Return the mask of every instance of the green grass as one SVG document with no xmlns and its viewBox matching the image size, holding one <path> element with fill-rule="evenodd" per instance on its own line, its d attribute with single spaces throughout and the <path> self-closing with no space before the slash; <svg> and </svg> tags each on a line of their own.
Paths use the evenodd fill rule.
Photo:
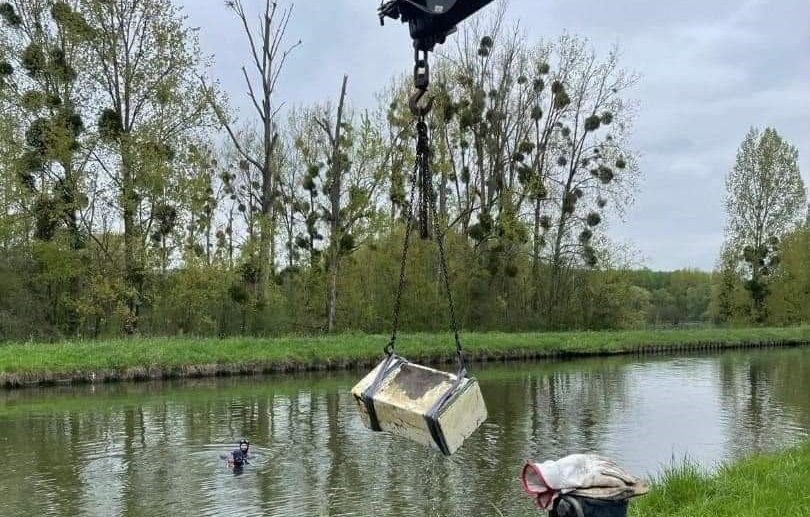
<svg viewBox="0 0 810 517">
<path fill-rule="evenodd" d="M 810 515 L 810 442 L 800 447 L 780 453 L 754 456 L 721 468 L 716 474 L 706 474 L 695 467 L 688 465 L 671 470 L 655 482 L 650 493 L 631 503 L 631 516 L 710 517 L 752 517 L 756 516 L 803 517 Z"/>
<path fill-rule="evenodd" d="M 387 337 L 361 334 L 343 334 L 323 337 L 239 338 L 221 339 L 167 338 L 122 339 L 106 341 L 81 341 L 44 344 L 30 343 L 24 344 L 12 343 L 0 345 L 0 385 L 22 385 L 32 383 L 89 380 L 94 373 L 97 380 L 169 376 L 201 376 L 219 374 L 345 367 L 370 364 L 381 356 Z M 753 345 L 810 344 L 810 326 L 787 328 L 655 330 L 603 332 L 530 333 L 472 333 L 461 336 L 469 357 L 475 359 L 529 358 L 667 351 L 680 351 Z M 453 360 L 452 336 L 439 334 L 410 334 L 400 337 L 398 352 L 411 359 L 429 362 Z"/>
</svg>

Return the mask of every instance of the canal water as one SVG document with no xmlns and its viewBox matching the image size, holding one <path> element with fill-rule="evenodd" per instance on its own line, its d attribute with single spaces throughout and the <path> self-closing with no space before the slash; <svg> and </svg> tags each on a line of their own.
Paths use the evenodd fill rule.
<svg viewBox="0 0 810 517">
<path fill-rule="evenodd" d="M 325 516 L 521 516 L 538 515 L 517 481 L 525 458 L 541 460 L 584 451 L 607 454 L 638 474 L 654 475 L 670 464 L 693 461 L 709 469 L 750 452 L 783 448 L 806 439 L 810 428 L 810 347 L 676 357 L 623 357 L 554 362 L 510 363 L 475 367 L 491 417 L 457 454 L 448 459 L 408 441 L 364 430 L 349 391 L 362 372 L 181 381 L 0 391 L 0 516 L 60 515 L 115 516 L 206 515 Z M 241 436 L 251 440 L 254 459 L 241 475 L 234 475 L 219 457 L 234 448 Z"/>
</svg>

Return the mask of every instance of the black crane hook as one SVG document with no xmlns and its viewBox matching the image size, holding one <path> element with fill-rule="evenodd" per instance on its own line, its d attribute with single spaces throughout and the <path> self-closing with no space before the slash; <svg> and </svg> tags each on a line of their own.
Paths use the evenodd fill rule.
<svg viewBox="0 0 810 517">
<path fill-rule="evenodd" d="M 414 86 L 416 90 L 411 96 L 409 100 L 409 108 L 414 117 L 418 119 L 425 116 L 432 110 L 433 98 L 429 98 L 426 103 L 420 104 L 420 102 L 426 93 L 430 83 L 430 68 L 428 58 L 429 55 L 427 51 L 415 49 L 414 63 Z"/>
<path fill-rule="evenodd" d="M 447 36 L 456 31 L 457 24 L 469 17 L 494 0 L 388 0 L 382 2 L 378 10 L 380 21 L 383 25 L 386 18 L 398 19 L 408 24 L 415 51 L 414 84 L 416 91 L 410 98 L 409 107 L 416 118 L 428 115 L 432 105 L 432 99 L 420 104 L 427 91 L 430 81 L 428 53 L 434 50 L 436 45 L 444 43 Z"/>
<path fill-rule="evenodd" d="M 382 25 L 386 17 L 394 19 L 401 19 L 403 23 L 408 23 L 415 48 L 419 50 L 432 51 L 436 44 L 443 44 L 446 37 L 456 31 L 456 26 L 461 22 L 493 1 L 494 0 L 389 0 L 382 3 L 378 11 Z"/>
</svg>

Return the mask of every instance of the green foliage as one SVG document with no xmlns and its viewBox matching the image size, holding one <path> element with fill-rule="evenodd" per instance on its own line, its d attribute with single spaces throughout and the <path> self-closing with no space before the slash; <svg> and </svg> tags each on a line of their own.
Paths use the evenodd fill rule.
<svg viewBox="0 0 810 517">
<path fill-rule="evenodd" d="M 769 320 L 767 300 L 773 278 L 777 276 L 781 259 L 780 240 L 798 227 L 804 217 L 806 208 L 806 193 L 798 164 L 798 151 L 781 137 L 775 129 L 767 128 L 762 132 L 752 127 L 746 136 L 738 151 L 734 168 L 726 179 L 727 192 L 726 207 L 728 218 L 724 267 L 730 277 L 735 272 L 750 297 L 750 320 L 759 323 L 764 323 Z M 722 305 L 727 308 L 732 282 L 723 284 L 723 291 L 717 294 L 723 299 Z M 724 308 L 724 317 L 728 316 Z"/>
<path fill-rule="evenodd" d="M 779 244 L 779 261 L 771 261 L 771 265 L 761 265 L 762 254 L 749 249 L 749 257 L 752 262 L 759 263 L 760 275 L 767 271 L 763 279 L 756 283 L 737 267 L 731 258 L 724 260 L 714 286 L 713 303 L 713 312 L 717 321 L 742 325 L 746 325 L 756 321 L 754 314 L 762 315 L 758 322 L 767 324 L 786 325 L 799 324 L 810 320 L 810 278 L 807 265 L 810 261 L 810 229 L 803 227 L 787 235 Z M 754 313 L 754 294 L 761 299 L 759 311 Z"/>
<path fill-rule="evenodd" d="M 13 6 L 8 2 L 2 2 L 0 5 L 0 15 L 6 23 L 11 27 L 18 27 L 21 25 L 22 21 L 21 17 L 17 14 Z"/>
<path fill-rule="evenodd" d="M 38 111 L 44 108 L 46 103 L 46 95 L 44 92 L 37 90 L 28 90 L 23 95 L 22 99 L 21 99 L 23 107 L 28 110 L 34 112 Z"/>
<path fill-rule="evenodd" d="M 75 70 L 67 61 L 66 56 L 63 50 L 59 48 L 51 48 L 49 51 L 49 63 L 51 74 L 63 83 L 68 83 L 74 81 L 78 75 Z"/>
<path fill-rule="evenodd" d="M 41 76 L 47 70 L 47 60 L 44 52 L 41 46 L 37 43 L 30 43 L 23 52 L 21 58 L 21 64 L 28 74 L 30 76 L 35 78 Z"/>
<path fill-rule="evenodd" d="M 324 328 L 326 315 L 324 302 L 328 279 L 322 268 L 295 268 L 279 273 L 276 284 L 270 286 L 265 306 L 255 306 L 256 266 L 247 261 L 233 271 L 192 261 L 186 266 L 162 273 L 158 270 L 145 271 L 144 284 L 149 286 L 149 302 L 140 315 L 141 333 L 213 335 L 268 334 L 278 335 L 293 332 L 318 332 Z M 531 278 L 532 266 L 525 253 L 518 252 L 527 240 L 527 229 L 515 219 L 503 216 L 496 220 L 486 218 L 470 231 L 490 243 L 490 253 L 484 261 L 475 246 L 455 232 L 448 233 L 447 244 L 451 279 L 459 317 L 466 329 L 516 331 L 551 327 L 544 314 L 534 310 L 525 287 Z M 691 282 L 670 280 L 684 316 L 664 312 L 654 295 L 650 303 L 645 294 L 660 285 L 635 279 L 640 273 L 592 269 L 574 271 L 571 284 L 577 287 L 565 306 L 565 318 L 554 323 L 554 328 L 635 328 L 648 323 L 669 324 L 700 320 L 708 300 L 695 301 Z M 392 232 L 362 244 L 343 260 L 339 281 L 338 315 L 339 329 L 381 333 L 390 330 L 393 296 L 398 276 L 403 233 L 399 226 Z M 121 254 L 112 261 L 95 247 L 82 261 L 83 294 L 72 303 L 81 316 L 77 334 L 91 336 L 116 335 L 127 316 Z M 435 243 L 415 239 L 411 244 L 402 312 L 402 328 L 413 331 L 440 331 L 447 328 L 446 312 L 447 306 L 437 277 Z M 64 320 L 40 326 L 39 336 L 57 336 L 65 332 Z M 593 269 L 599 263 L 598 253 L 585 242 L 584 262 Z M 156 207 L 156 223 L 173 215 L 172 206 Z M 24 286 L 25 270 L 9 274 L 7 280 Z M 20 325 L 3 337 L 25 337 L 29 327 Z M 340 242 L 345 248 L 359 246 L 349 234 Z M 49 269 L 59 265 L 58 254 L 53 254 Z M 297 244 L 309 247 L 304 238 Z M 34 284 L 39 290 L 48 284 Z"/>
<path fill-rule="evenodd" d="M 571 102 L 571 99 L 567 92 L 563 91 L 558 92 L 560 93 L 555 94 L 554 99 L 554 107 L 559 110 L 561 110 L 568 106 Z"/>
<path fill-rule="evenodd" d="M 58 330 L 53 327 L 52 319 L 48 313 L 47 294 L 41 285 L 33 280 L 36 274 L 36 265 L 32 252 L 25 252 L 21 250 L 9 250 L 0 256 L 0 293 L 4 293 L 0 298 L 0 341 L 14 338 L 49 339 L 59 336 Z"/>
<path fill-rule="evenodd" d="M 714 473 L 704 472 L 689 462 L 672 468 L 655 481 L 649 494 L 632 503 L 630 516 L 665 515 L 675 517 L 756 517 L 766 511 L 774 515 L 797 516 L 810 514 L 810 500 L 803 496 L 810 472 L 810 444 L 805 444 L 797 448 L 779 453 L 758 455 L 724 466 Z"/>
<path fill-rule="evenodd" d="M 327 301 L 331 273 L 337 275 L 337 330 L 388 331 L 410 189 L 414 131 L 405 89 L 387 96 L 380 111 L 353 112 L 348 97 L 342 121 L 336 123 L 334 106 L 322 105 L 301 110 L 285 124 L 279 122 L 271 164 L 265 172 L 259 165 L 266 135 L 235 126 L 241 147 L 205 152 L 216 93 L 199 87 L 203 64 L 194 32 L 170 0 L 51 1 L 40 3 L 42 25 L 8 33 L 23 73 L 8 77 L 23 93 L 14 127 L 16 150 L 0 155 L 2 192 L 14 192 L 0 207 L 20 221 L 0 228 L 3 249 L 20 250 L 7 282 L 45 308 L 27 315 L 48 336 L 112 336 L 120 333 L 217 335 L 318 333 L 328 326 Z M 463 327 L 477 329 L 630 328 L 648 321 L 651 292 L 632 283 L 624 270 L 610 270 L 611 246 L 595 230 L 608 215 L 603 185 L 610 184 L 610 200 L 619 209 L 626 205 L 622 181 L 635 171 L 632 151 L 619 145 L 628 120 L 619 91 L 633 83 L 616 66 L 612 56 L 591 68 L 586 41 L 566 36 L 550 46 L 523 46 L 494 34 L 477 33 L 465 51 L 482 55 L 469 70 L 451 59 L 436 68 L 436 105 L 429 122 L 433 139 L 431 162 L 441 227 L 453 223 L 446 235 L 452 285 Z M 412 242 L 402 325 L 413 330 L 444 330 L 446 303 L 437 272 L 435 242 Z M 7 335 L 27 338 L 32 326 L 16 322 Z M 610 123 L 617 140 L 612 143 L 596 129 Z M 603 95 L 595 95 L 596 84 L 617 84 Z M 120 45 L 125 28 L 132 28 L 130 45 Z M 218 122 L 231 120 L 222 106 Z"/>
<path fill-rule="evenodd" d="M 36 222 L 34 236 L 41 241 L 48 241 L 54 238 L 60 221 L 59 205 L 56 199 L 42 195 L 34 204 L 34 212 Z"/>
<path fill-rule="evenodd" d="M 598 262 L 598 257 L 596 251 L 594 247 L 589 245 L 585 245 L 582 249 L 582 257 L 587 267 L 593 268 L 597 266 Z"/>
<path fill-rule="evenodd" d="M 586 131 L 593 131 L 598 130 L 602 122 L 602 118 L 598 115 L 593 115 L 586 118 L 584 127 Z"/>
<path fill-rule="evenodd" d="M 122 119 L 117 110 L 111 109 L 104 109 L 100 115 L 97 123 L 99 134 L 102 138 L 108 141 L 113 142 L 117 141 L 120 137 L 123 131 L 123 124 Z"/>
<path fill-rule="evenodd" d="M 695 270 L 681 270 L 670 272 L 661 272 L 646 270 L 629 271 L 628 281 L 647 292 L 649 297 L 649 305 L 647 309 L 646 320 L 648 324 L 658 326 L 665 326 L 691 324 L 691 325 L 707 323 L 710 318 L 710 306 L 712 295 L 712 284 L 716 279 L 712 274 Z"/>
<path fill-rule="evenodd" d="M 80 12 L 75 11 L 67 2 L 59 1 L 55 1 L 51 8 L 51 15 L 54 21 L 72 38 L 78 41 L 86 41 L 93 37 L 94 32 Z"/>
<path fill-rule="evenodd" d="M 606 166 L 602 165 L 597 169 L 598 177 L 602 184 L 607 185 L 611 183 L 614 179 L 615 175 L 612 169 Z"/>
</svg>

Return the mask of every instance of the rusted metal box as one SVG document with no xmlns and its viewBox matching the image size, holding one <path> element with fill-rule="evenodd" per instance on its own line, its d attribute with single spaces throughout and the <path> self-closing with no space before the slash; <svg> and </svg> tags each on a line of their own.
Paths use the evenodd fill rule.
<svg viewBox="0 0 810 517">
<path fill-rule="evenodd" d="M 447 455 L 454 453 L 463 443 L 487 418 L 487 410 L 478 382 L 473 378 L 448 373 L 412 363 L 396 355 L 381 363 L 353 388 L 352 393 L 359 407 L 365 425 L 375 431 L 385 431 L 437 449 Z"/>
</svg>

